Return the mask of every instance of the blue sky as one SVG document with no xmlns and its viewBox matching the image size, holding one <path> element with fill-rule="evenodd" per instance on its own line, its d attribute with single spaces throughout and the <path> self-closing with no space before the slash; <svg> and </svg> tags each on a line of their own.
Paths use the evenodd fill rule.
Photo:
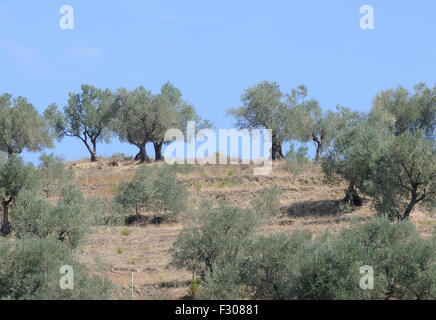
<svg viewBox="0 0 436 320">
<path fill-rule="evenodd" d="M 231 128 L 234 119 L 225 116 L 226 108 L 240 105 L 239 98 L 245 89 L 263 80 L 277 81 L 285 93 L 301 83 L 308 87 L 310 96 L 318 99 L 323 109 L 334 109 L 337 103 L 360 111 L 368 111 L 374 96 L 380 90 L 401 85 L 410 87 L 421 80 L 432 86 L 436 80 L 436 18 L 436 2 L 427 0 L 388 1 L 346 0 L 256 1 L 252 0 L 188 1 L 145 0 L 137 1 L 84 1 L 74 0 L 26 1 L 18 0 L 0 2 L 0 93 L 6 92 L 27 97 L 41 113 L 52 101 L 64 107 L 68 92 L 77 92 L 83 82 L 99 87 L 114 89 L 121 87 L 132 89 L 140 85 L 157 92 L 162 84 L 169 80 L 181 89 L 185 99 L 194 104 L 202 117 L 211 119 L 217 128 Z M 70 160 L 89 156 L 85 147 L 78 139 L 66 138 L 52 151 Z M 374 9 L 375 30 L 360 30 L 360 6 L 370 4 Z M 98 154 L 109 155 L 118 152 L 134 155 L 136 147 L 118 143 L 115 139 L 111 145 L 98 145 Z M 74 30 L 63 30 L 59 27 L 60 7 L 67 4 L 74 8 Z M 25 160 L 36 161 L 38 154 L 24 153 Z"/>
</svg>

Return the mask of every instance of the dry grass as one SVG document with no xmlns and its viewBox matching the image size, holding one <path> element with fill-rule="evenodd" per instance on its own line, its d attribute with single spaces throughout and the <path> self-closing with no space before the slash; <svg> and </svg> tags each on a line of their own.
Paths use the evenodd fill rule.
<svg viewBox="0 0 436 320">
<path fill-rule="evenodd" d="M 189 207 L 197 207 L 204 198 L 216 202 L 224 200 L 231 204 L 247 208 L 263 188 L 276 184 L 282 189 L 281 204 L 281 216 L 270 224 L 263 226 L 259 232 L 263 233 L 280 232 L 290 233 L 297 229 L 310 231 L 316 234 L 326 230 L 336 232 L 350 225 L 351 219 L 365 220 L 375 214 L 367 200 L 362 207 L 342 210 L 337 203 L 343 198 L 346 184 L 328 185 L 319 167 L 314 165 L 298 177 L 294 183 L 290 174 L 286 172 L 284 162 L 274 162 L 272 173 L 268 176 L 253 176 L 253 165 L 214 165 L 196 166 L 194 171 L 187 174 L 178 174 L 178 180 L 186 184 L 191 194 Z M 130 299 L 129 287 L 132 271 L 135 278 L 135 299 L 181 299 L 187 295 L 191 275 L 183 270 L 178 270 L 170 266 L 171 256 L 168 252 L 183 226 L 183 220 L 176 224 L 137 226 L 128 226 L 132 233 L 125 237 L 120 233 L 126 227 L 94 227 L 86 245 L 78 250 L 77 256 L 92 272 L 105 275 L 119 288 L 115 298 L 120 299 Z M 108 199 L 112 197 L 117 184 L 121 181 L 130 179 L 138 167 L 138 163 L 132 160 L 120 160 L 114 164 L 113 159 L 103 159 L 96 163 L 81 161 L 69 164 L 74 169 L 77 182 L 87 196 L 98 196 Z M 423 236 L 430 236 L 436 224 L 435 215 L 416 208 L 411 219 Z"/>
</svg>

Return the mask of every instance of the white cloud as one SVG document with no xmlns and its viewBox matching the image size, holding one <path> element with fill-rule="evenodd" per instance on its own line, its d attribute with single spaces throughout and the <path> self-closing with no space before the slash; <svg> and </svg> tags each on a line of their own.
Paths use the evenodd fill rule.
<svg viewBox="0 0 436 320">
<path fill-rule="evenodd" d="M 10 58 L 12 62 L 16 64 L 20 69 L 20 71 L 26 74 L 37 75 L 43 75 L 45 70 L 44 65 L 40 56 L 38 52 L 32 47 L 23 44 L 18 42 L 0 41 L 0 53 Z"/>
</svg>

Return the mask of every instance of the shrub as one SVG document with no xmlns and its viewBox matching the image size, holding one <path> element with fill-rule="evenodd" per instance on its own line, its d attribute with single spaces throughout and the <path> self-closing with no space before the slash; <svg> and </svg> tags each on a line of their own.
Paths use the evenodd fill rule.
<svg viewBox="0 0 436 320">
<path fill-rule="evenodd" d="M 294 150 L 294 146 L 295 145 L 291 144 L 290 149 L 285 155 L 286 161 L 286 167 L 288 171 L 292 174 L 293 178 L 293 183 L 295 183 L 297 176 L 306 170 L 309 164 L 309 160 L 307 157 L 307 152 L 308 148 L 304 146 L 300 146 L 298 150 Z"/>
<path fill-rule="evenodd" d="M 184 174 L 188 174 L 194 172 L 196 168 L 195 165 L 191 164 L 185 164 L 187 163 L 182 164 L 174 163 L 175 164 L 171 165 L 172 169 L 177 173 Z"/>
<path fill-rule="evenodd" d="M 112 286 L 107 280 L 103 280 L 97 277 L 88 275 L 84 267 L 74 260 L 65 246 L 60 242 L 53 238 L 28 238 L 24 239 L 17 239 L 13 241 L 0 240 L 0 299 L 11 299 L 40 300 L 47 299 L 51 300 L 98 299 L 109 299 L 111 295 Z M 64 290 L 60 288 L 60 280 L 62 276 L 60 273 L 60 266 L 68 265 L 72 267 L 74 272 L 74 290 Z"/>
<path fill-rule="evenodd" d="M 17 237 L 29 237 L 34 236 L 43 238 L 51 236 L 55 236 L 69 246 L 75 248 L 87 234 L 94 217 L 93 205 L 90 201 L 85 200 L 80 190 L 76 187 L 63 188 L 60 192 L 61 198 L 54 204 L 34 193 L 27 191 L 23 191 L 17 201 L 15 209 L 14 225 L 16 230 Z"/>
<path fill-rule="evenodd" d="M 203 202 L 198 212 L 193 213 L 192 220 L 190 226 L 185 226 L 179 235 L 178 239 L 174 244 L 172 249 L 173 259 L 173 264 L 178 267 L 184 267 L 189 270 L 200 275 L 201 279 L 204 279 L 206 272 L 213 273 L 215 266 L 223 263 L 227 263 L 235 259 L 240 250 L 243 241 L 249 236 L 260 223 L 259 217 L 250 209 L 245 210 L 237 207 L 229 206 L 221 202 L 218 208 L 213 208 L 211 202 Z"/>
<path fill-rule="evenodd" d="M 186 210 L 189 193 L 184 185 L 176 181 L 176 175 L 173 167 L 165 165 L 154 172 L 150 193 L 151 195 L 151 200 L 148 208 L 153 211 L 156 217 L 160 213 L 165 218 L 175 219 L 178 215 Z"/>
<path fill-rule="evenodd" d="M 186 187 L 182 184 L 176 181 L 176 166 L 164 165 L 160 167 L 151 167 L 143 166 L 137 170 L 133 179 L 129 182 L 124 182 L 119 185 L 115 199 L 115 203 L 121 206 L 124 212 L 133 209 L 138 219 L 142 209 L 155 213 L 155 218 L 160 214 L 164 218 L 174 219 L 181 213 L 186 210 L 186 206 L 188 197 L 188 193 Z"/>
<path fill-rule="evenodd" d="M 11 231 L 11 226 L 9 222 L 9 210 L 14 204 L 17 198 L 24 189 L 35 191 L 39 189 L 39 180 L 32 165 L 25 165 L 21 157 L 11 155 L 6 159 L 0 157 L 0 200 L 2 208 L 2 221 L 0 229 L 0 233 L 7 236 Z"/>
<path fill-rule="evenodd" d="M 197 295 L 198 291 L 200 287 L 200 280 L 198 279 L 194 279 L 194 280 L 190 282 L 189 289 L 189 295 L 193 298 L 195 298 Z"/>
<path fill-rule="evenodd" d="M 282 234 L 276 234 L 268 237 L 262 236 L 249 242 L 244 248 L 242 257 L 239 262 L 241 282 L 244 286 L 245 295 L 257 299 L 271 299 L 275 300 L 288 299 L 292 296 L 294 269 L 295 265 L 293 260 L 297 253 L 304 249 L 304 245 L 309 241 L 312 235 L 302 232 L 296 232 L 289 236 Z"/>
<path fill-rule="evenodd" d="M 240 298 L 241 281 L 240 280 L 239 270 L 237 266 L 234 262 L 225 262 L 213 266 L 213 272 L 207 271 L 204 278 L 204 281 L 198 293 L 198 298 L 202 299 L 217 300 L 235 300 Z"/>
<path fill-rule="evenodd" d="M 121 235 L 123 236 L 127 236 L 131 235 L 132 231 L 129 229 L 124 229 L 121 231 Z"/>
<path fill-rule="evenodd" d="M 175 262 L 190 270 L 201 270 L 202 287 L 198 295 L 206 299 L 234 299 L 241 298 L 264 299 L 436 299 L 436 251 L 435 238 L 423 239 L 412 224 L 408 221 L 393 223 L 386 216 L 373 218 L 364 224 L 356 224 L 336 235 L 325 233 L 313 239 L 309 233 L 297 232 L 290 235 L 279 234 L 254 238 L 232 226 L 225 223 L 229 218 L 220 215 L 223 221 L 219 220 L 222 226 L 213 219 L 208 230 L 204 227 L 199 229 L 184 230 L 176 244 Z M 373 267 L 374 288 L 366 291 L 360 287 L 361 274 L 360 268 L 367 265 Z M 230 236 L 223 238 L 227 233 L 219 230 L 228 230 L 239 231 L 239 235 L 236 239 Z"/>
<path fill-rule="evenodd" d="M 273 187 L 266 188 L 261 191 L 259 196 L 252 202 L 252 208 L 262 216 L 267 218 L 270 217 L 275 217 L 279 215 L 280 211 L 280 195 L 282 194 L 282 190 L 276 185 L 271 186 Z"/>
<path fill-rule="evenodd" d="M 61 190 L 65 185 L 69 185 L 73 180 L 73 173 L 71 169 L 66 169 L 63 162 L 63 159 L 53 154 L 48 155 L 46 154 L 42 154 L 39 159 L 40 160 L 40 164 L 37 171 L 40 177 L 42 185 L 42 191 L 47 198 L 49 198 L 59 194 L 59 190 Z"/>
</svg>

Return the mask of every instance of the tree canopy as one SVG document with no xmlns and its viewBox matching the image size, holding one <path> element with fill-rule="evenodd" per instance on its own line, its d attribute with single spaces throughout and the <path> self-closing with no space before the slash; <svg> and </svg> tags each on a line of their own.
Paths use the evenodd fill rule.
<svg viewBox="0 0 436 320">
<path fill-rule="evenodd" d="M 10 155 L 15 154 L 19 154 L 25 150 L 30 151 L 41 151 L 44 147 L 53 148 L 52 136 L 47 128 L 46 121 L 39 114 L 32 104 L 28 102 L 26 98 L 20 96 L 13 99 L 10 94 L 5 93 L 0 98 L 0 151 L 6 152 Z"/>
<path fill-rule="evenodd" d="M 428 87 L 425 83 L 419 83 L 414 86 L 413 92 L 401 86 L 394 89 L 385 90 L 378 93 L 373 102 L 373 109 L 380 109 L 385 110 L 395 118 L 395 134 L 399 135 L 407 131 L 414 132 L 420 130 L 427 139 L 435 139 L 436 130 L 436 86 L 432 89 Z"/>
<path fill-rule="evenodd" d="M 286 126 L 289 123 L 286 118 L 286 111 L 287 107 L 283 99 L 284 96 L 278 84 L 275 82 L 264 81 L 256 85 L 245 90 L 241 97 L 242 106 L 238 108 L 231 108 L 227 110 L 228 114 L 236 117 L 236 126 L 242 129 L 258 129 L 263 128 L 272 130 L 272 159 L 274 160 L 283 158 L 282 145 L 286 138 L 287 129 Z M 300 87 L 301 91 L 306 88 Z"/>
<path fill-rule="evenodd" d="M 108 89 L 102 90 L 89 85 L 81 85 L 82 92 L 78 94 L 74 93 L 69 93 L 68 105 L 64 107 L 63 113 L 58 110 L 56 104 L 52 104 L 46 109 L 44 113 L 50 124 L 53 127 L 58 138 L 61 139 L 65 136 L 78 138 L 84 143 L 90 154 L 91 162 L 97 161 L 97 143 L 102 141 L 109 142 L 111 133 L 108 126 L 115 116 L 118 104 L 115 102 L 116 96 Z"/>
</svg>

